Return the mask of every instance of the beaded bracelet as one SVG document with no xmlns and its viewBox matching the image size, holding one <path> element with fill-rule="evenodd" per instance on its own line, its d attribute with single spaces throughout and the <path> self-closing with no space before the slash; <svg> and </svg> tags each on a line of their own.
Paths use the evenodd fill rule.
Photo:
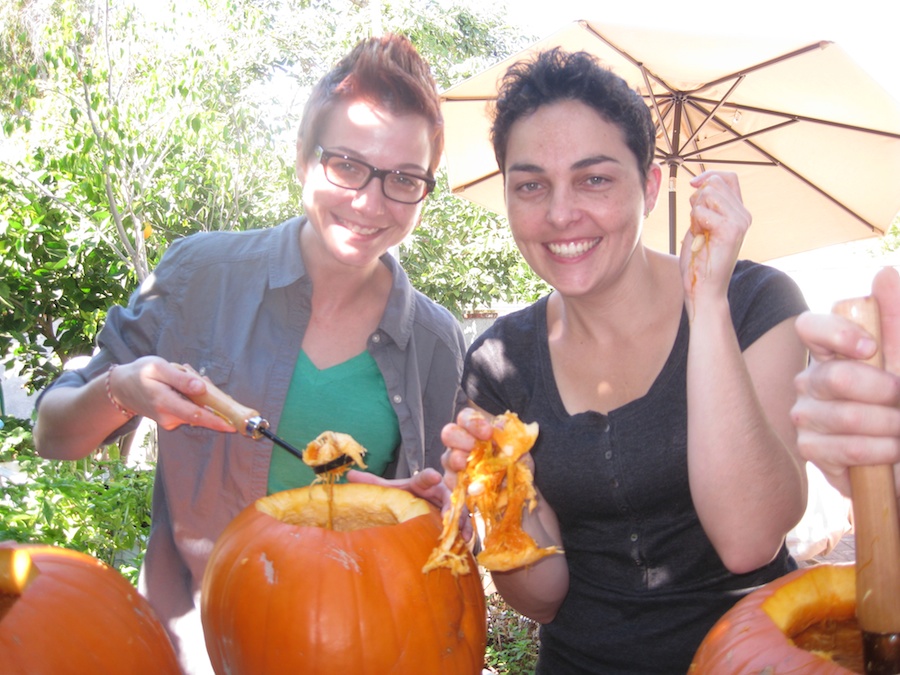
<svg viewBox="0 0 900 675">
<path fill-rule="evenodd" d="M 129 410 L 120 404 L 111 392 L 111 374 L 118 364 L 112 364 L 107 371 L 105 379 L 105 387 L 107 396 L 112 405 L 124 416 L 129 419 L 135 416 L 137 414 Z"/>
</svg>

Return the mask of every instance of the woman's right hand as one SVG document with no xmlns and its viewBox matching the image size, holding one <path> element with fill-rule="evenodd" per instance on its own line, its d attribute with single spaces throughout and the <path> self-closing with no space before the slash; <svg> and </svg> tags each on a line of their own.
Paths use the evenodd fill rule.
<svg viewBox="0 0 900 675">
<path fill-rule="evenodd" d="M 235 432 L 234 427 L 218 415 L 191 401 L 191 397 L 203 395 L 206 391 L 206 380 L 194 370 L 177 365 L 157 356 L 146 356 L 129 363 L 116 366 L 109 378 L 109 394 L 123 407 L 137 414 L 153 419 L 162 429 L 171 430 L 183 424 L 205 427 L 216 431 Z"/>
<path fill-rule="evenodd" d="M 865 330 L 849 320 L 836 315 L 804 313 L 796 321 L 797 332 L 813 357 L 812 363 L 794 379 L 798 396 L 790 414 L 798 433 L 798 448 L 802 456 L 821 469 L 830 483 L 846 495 L 850 495 L 849 467 L 864 464 L 894 464 L 897 489 L 900 494 L 900 275 L 890 267 L 876 274 L 872 292 L 880 307 L 884 371 L 862 362 L 875 354 L 878 345 Z"/>
<path fill-rule="evenodd" d="M 457 481 L 457 474 L 465 469 L 469 454 L 479 440 L 487 440 L 491 438 L 493 430 L 493 418 L 485 412 L 472 407 L 466 407 L 458 414 L 456 422 L 445 425 L 442 430 L 441 437 L 443 443 L 447 449 L 441 459 L 444 472 L 444 480 L 451 491 L 455 488 Z"/>
</svg>

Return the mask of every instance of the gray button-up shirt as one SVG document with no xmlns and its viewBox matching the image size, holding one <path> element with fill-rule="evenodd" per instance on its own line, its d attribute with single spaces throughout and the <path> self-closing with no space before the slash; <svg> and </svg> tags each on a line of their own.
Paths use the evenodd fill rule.
<svg viewBox="0 0 900 675">
<path fill-rule="evenodd" d="M 312 283 L 305 270 L 300 253 L 300 232 L 306 219 L 296 217 L 274 228 L 242 232 L 205 232 L 173 243 L 152 275 L 132 297 L 127 307 L 112 307 L 98 339 L 99 350 L 85 368 L 63 374 L 51 387 L 78 386 L 103 374 L 111 363 L 127 363 L 145 355 L 157 355 L 173 362 L 190 364 L 238 401 L 257 410 L 276 429 L 311 312 Z M 139 586 L 169 630 L 187 672 L 211 672 L 199 620 L 199 594 L 206 561 L 215 541 L 227 524 L 246 506 L 266 494 L 271 448 L 270 442 L 183 425 L 172 432 L 159 429 L 159 452 L 154 490 L 152 527 Z M 399 422 L 402 444 L 388 477 L 406 477 L 428 466 L 440 469 L 441 427 L 452 419 L 465 401 L 458 387 L 465 345 L 459 324 L 451 314 L 412 288 L 406 274 L 389 254 L 381 260 L 393 272 L 393 285 L 381 324 L 368 340 L 368 349 L 380 369 Z M 116 432 L 116 437 L 135 428 L 136 418 Z"/>
</svg>

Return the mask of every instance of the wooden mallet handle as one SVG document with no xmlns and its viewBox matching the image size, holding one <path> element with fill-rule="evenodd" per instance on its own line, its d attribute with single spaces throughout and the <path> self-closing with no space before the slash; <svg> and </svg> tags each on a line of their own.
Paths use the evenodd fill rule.
<svg viewBox="0 0 900 675">
<path fill-rule="evenodd" d="M 850 467 L 850 474 L 854 522 L 857 587 L 857 618 L 865 640 L 880 636 L 900 642 L 900 525 L 898 521 L 897 495 L 895 491 L 892 467 L 888 465 Z M 833 312 L 851 320 L 863 327 L 874 337 L 879 347 L 877 353 L 865 362 L 880 368 L 884 368 L 879 308 L 874 296 L 840 301 L 834 307 Z M 866 673 L 897 673 L 897 663 L 884 669 L 868 663 L 870 659 L 866 653 Z"/>
</svg>

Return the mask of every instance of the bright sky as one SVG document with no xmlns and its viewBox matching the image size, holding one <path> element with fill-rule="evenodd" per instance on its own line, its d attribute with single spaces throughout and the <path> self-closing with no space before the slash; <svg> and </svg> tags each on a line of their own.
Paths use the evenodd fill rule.
<svg viewBox="0 0 900 675">
<path fill-rule="evenodd" d="M 579 19 L 675 32 L 714 33 L 725 35 L 796 39 L 798 45 L 821 40 L 833 41 L 900 101 L 900 0 L 735 0 L 720 2 L 698 0 L 688 3 L 671 0 L 553 0 L 538 3 L 527 0 L 510 0 L 510 22 L 526 27 L 541 38 Z M 786 271 L 799 283 L 813 311 L 827 312 L 835 300 L 867 294 L 875 271 L 883 265 L 900 266 L 900 253 L 875 256 L 878 240 L 866 240 L 791 256 L 769 263 Z"/>
<path fill-rule="evenodd" d="M 539 36 L 547 35 L 579 19 L 663 30 L 779 38 L 797 38 L 798 42 L 828 40 L 834 41 L 900 101 L 900 0 L 726 0 L 722 2 L 695 0 L 689 3 L 672 0 L 640 0 L 633 2 L 618 0 L 552 0 L 548 2 L 531 2 L 527 0 L 510 0 L 509 16 L 513 22 L 528 27 Z"/>
</svg>

